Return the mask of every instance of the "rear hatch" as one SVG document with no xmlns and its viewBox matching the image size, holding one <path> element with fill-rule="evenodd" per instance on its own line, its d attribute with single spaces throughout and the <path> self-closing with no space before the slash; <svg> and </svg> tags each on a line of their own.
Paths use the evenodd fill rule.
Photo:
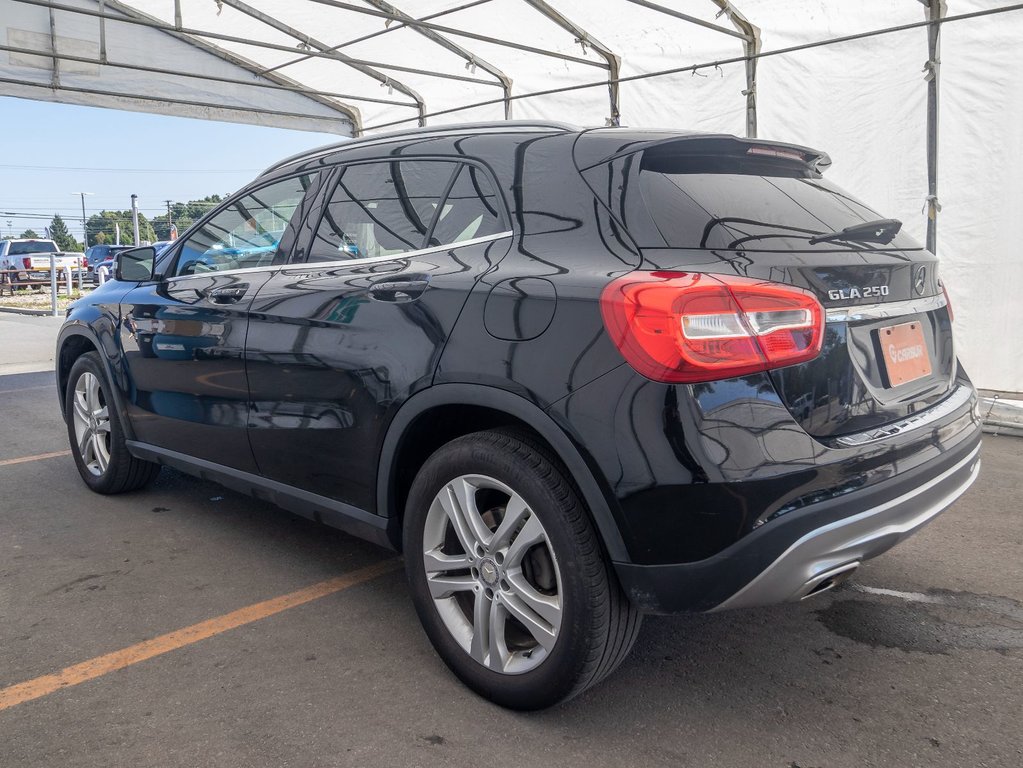
<svg viewBox="0 0 1023 768">
<path fill-rule="evenodd" d="M 769 372 L 775 389 L 798 423 L 813 436 L 830 437 L 859 432 L 897 421 L 946 397 L 956 374 L 950 316 L 938 277 L 935 257 L 884 217 L 821 176 L 830 159 L 822 153 L 800 147 L 725 136 L 689 136 L 655 140 L 637 149 L 636 143 L 593 162 L 610 132 L 597 131 L 581 136 L 575 155 L 584 177 L 636 241 L 644 256 L 644 269 L 733 274 L 799 286 L 813 291 L 829 313 L 822 354 L 809 362 Z"/>
</svg>

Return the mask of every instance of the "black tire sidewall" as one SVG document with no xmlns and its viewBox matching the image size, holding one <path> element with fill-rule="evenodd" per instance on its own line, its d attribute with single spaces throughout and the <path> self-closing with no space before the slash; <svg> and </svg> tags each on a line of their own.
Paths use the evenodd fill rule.
<svg viewBox="0 0 1023 768">
<path fill-rule="evenodd" d="M 559 474 L 560 488 L 542 478 L 537 469 L 494 442 L 494 438 L 506 441 L 515 439 L 489 433 L 476 433 L 448 443 L 425 463 L 410 490 L 404 522 L 404 550 L 406 569 L 416 609 L 428 636 L 444 662 L 467 686 L 494 702 L 514 709 L 535 709 L 549 706 L 575 693 L 588 658 L 593 653 L 592 640 L 597 619 L 591 597 L 594 586 L 584 575 L 593 572 L 592 556 L 603 557 L 594 539 L 587 545 L 562 515 L 567 505 L 580 503 L 566 481 Z M 465 474 L 483 474 L 501 481 L 521 495 L 545 528 L 557 561 L 561 580 L 562 622 L 554 649 L 538 667 L 523 674 L 508 675 L 491 671 L 472 659 L 454 639 L 436 610 L 428 587 L 422 553 L 425 518 L 433 500 L 445 483 Z M 558 491 L 570 493 L 570 499 L 559 498 Z M 607 590 L 607 583 L 596 586 Z"/>
</svg>

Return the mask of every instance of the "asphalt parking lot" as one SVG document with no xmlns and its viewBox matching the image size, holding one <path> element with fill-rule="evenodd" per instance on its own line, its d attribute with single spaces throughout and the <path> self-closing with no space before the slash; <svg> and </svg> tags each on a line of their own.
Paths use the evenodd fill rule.
<svg viewBox="0 0 1023 768">
<path fill-rule="evenodd" d="M 390 553 L 212 485 L 165 469 L 153 488 L 120 497 L 99 497 L 86 490 L 72 465 L 50 372 L 0 374 L 0 623 L 0 766 L 17 766 L 626 766 L 1020 766 L 1023 760 L 1023 439 L 987 437 L 980 479 L 964 498 L 918 536 L 860 570 L 853 584 L 803 604 L 709 616 L 649 617 L 632 656 L 609 682 L 560 708 L 532 715 L 506 712 L 470 694 L 447 672 L 419 628 L 397 560 Z"/>
</svg>

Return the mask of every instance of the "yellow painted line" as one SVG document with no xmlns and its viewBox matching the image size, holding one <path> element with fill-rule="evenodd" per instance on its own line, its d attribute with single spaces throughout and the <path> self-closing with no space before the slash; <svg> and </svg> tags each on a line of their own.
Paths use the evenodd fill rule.
<svg viewBox="0 0 1023 768">
<path fill-rule="evenodd" d="M 400 559 L 390 558 L 383 561 L 335 578 L 204 621 L 66 668 L 54 674 L 46 675 L 0 689 L 0 711 L 33 700 L 67 687 L 74 686 L 236 628 L 268 617 L 289 609 L 341 591 L 400 568 Z"/>
<path fill-rule="evenodd" d="M 60 451 L 4 460 L 0 460 L 0 466 L 7 466 L 47 459 L 71 455 L 71 450 Z"/>
</svg>

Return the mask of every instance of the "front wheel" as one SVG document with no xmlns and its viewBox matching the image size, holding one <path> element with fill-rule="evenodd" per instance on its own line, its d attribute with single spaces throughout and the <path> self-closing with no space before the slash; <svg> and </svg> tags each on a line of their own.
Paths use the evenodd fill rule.
<svg viewBox="0 0 1023 768">
<path fill-rule="evenodd" d="M 71 451 L 80 474 L 87 485 L 97 493 L 114 494 L 138 489 L 152 481 L 160 471 L 159 465 L 136 458 L 128 452 L 120 418 L 114 403 L 102 363 L 97 353 L 91 352 L 80 356 L 72 366 L 65 395 L 65 414 Z"/>
<path fill-rule="evenodd" d="M 407 503 L 404 532 L 405 560 L 416 609 L 436 650 L 453 672 L 474 691 L 498 704 L 517 709 L 540 709 L 570 698 L 603 679 L 626 657 L 638 632 L 640 617 L 625 597 L 605 557 L 588 514 L 555 458 L 525 435 L 481 431 L 449 442 L 428 460 L 416 478 Z"/>
</svg>

